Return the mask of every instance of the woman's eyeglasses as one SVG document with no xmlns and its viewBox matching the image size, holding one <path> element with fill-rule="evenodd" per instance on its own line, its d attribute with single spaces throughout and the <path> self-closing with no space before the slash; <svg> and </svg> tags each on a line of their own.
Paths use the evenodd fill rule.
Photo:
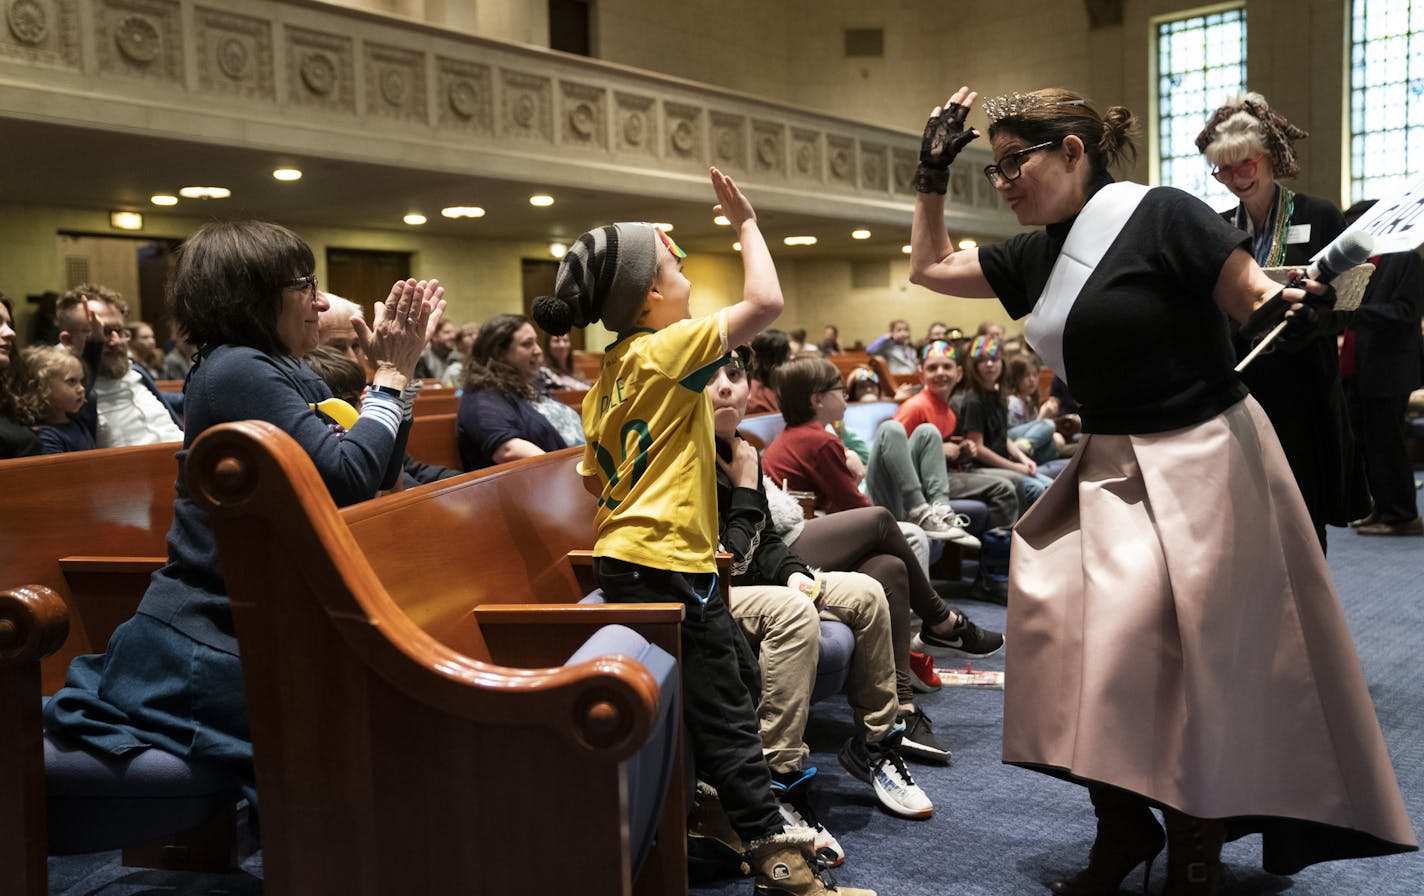
<svg viewBox="0 0 1424 896">
<path fill-rule="evenodd" d="M 984 173 L 992 186 L 997 188 L 1001 182 L 1011 182 L 1021 177 L 1021 168 L 1023 159 L 1034 153 L 1061 143 L 1061 138 L 1045 142 L 1008 154 L 996 164 L 985 166 Z"/>
<path fill-rule="evenodd" d="M 1212 167 L 1210 174 L 1219 182 L 1225 183 L 1229 180 L 1239 177 L 1249 177 L 1254 176 L 1261 161 L 1267 157 L 1264 153 L 1256 157 L 1223 167 Z"/>
<path fill-rule="evenodd" d="M 317 277 L 314 275 L 297 278 L 284 282 L 280 285 L 284 288 L 300 289 L 305 293 L 309 291 L 314 292 L 317 288 Z"/>
</svg>

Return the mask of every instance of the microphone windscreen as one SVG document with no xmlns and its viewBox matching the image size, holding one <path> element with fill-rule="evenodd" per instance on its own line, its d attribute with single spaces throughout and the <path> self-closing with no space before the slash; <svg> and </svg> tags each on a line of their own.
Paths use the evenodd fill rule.
<svg viewBox="0 0 1424 896">
<path fill-rule="evenodd" d="M 1373 255 L 1374 239 L 1367 231 L 1347 231 L 1326 247 L 1322 256 L 1313 262 L 1307 271 L 1306 277 L 1322 282 L 1328 282 L 1349 269 L 1366 262 Z"/>
</svg>

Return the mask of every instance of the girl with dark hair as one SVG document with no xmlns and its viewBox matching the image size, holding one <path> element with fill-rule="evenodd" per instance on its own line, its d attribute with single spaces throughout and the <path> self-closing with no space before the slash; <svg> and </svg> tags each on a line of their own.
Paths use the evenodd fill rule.
<svg viewBox="0 0 1424 896">
<path fill-rule="evenodd" d="M 521 314 L 500 314 L 483 324 L 475 341 L 466 371 L 457 419 L 457 435 L 464 469 L 473 470 L 583 444 L 582 423 L 576 412 L 549 397 L 538 385 L 544 355 L 532 322 Z"/>
<path fill-rule="evenodd" d="M 1305 291 L 1323 296 L 1329 289 L 1313 280 L 1285 290 L 1264 274 L 1246 248 L 1251 241 L 1196 198 L 1175 189 L 1114 182 L 1107 168 L 1131 151 L 1132 114 L 1120 106 L 1101 114 L 1081 96 L 1055 88 L 986 102 L 994 160 L 984 173 L 1022 224 L 1046 227 L 989 247 L 954 251 L 943 226 L 950 163 L 977 133 L 965 123 L 977 96 L 964 86 L 930 116 L 922 142 L 911 246 L 911 281 L 946 295 L 998 299 L 1015 320 L 1032 314 L 1024 335 L 1080 401 L 1085 436 L 1069 465 L 1015 527 L 1010 564 L 1003 760 L 1086 785 L 1098 818 L 1097 837 L 1082 873 L 1049 884 L 1054 893 L 1082 896 L 1114 895 L 1127 875 L 1168 846 L 1167 896 L 1203 896 L 1220 892 L 1222 839 L 1261 831 L 1266 870 L 1287 875 L 1315 862 L 1416 850 L 1416 841 L 1319 543 L 1271 424 L 1236 376 L 1225 316 L 1259 336 L 1284 318 L 1300 329 Z"/>
<path fill-rule="evenodd" d="M 587 391 L 590 385 L 579 373 L 574 364 L 574 355 L 571 337 L 567 334 L 555 335 L 546 333 L 543 338 L 544 364 L 540 371 L 539 384 L 544 391 L 562 390 Z"/>
<path fill-rule="evenodd" d="M 1007 400 L 1000 388 L 1003 365 L 1000 344 L 991 336 L 977 336 L 970 348 L 962 403 L 959 413 L 959 434 L 975 444 L 972 469 L 1005 478 L 1013 483 L 1020 497 L 1020 508 L 1028 508 L 1053 480 L 1039 471 L 1037 463 L 1017 441 L 1009 438 Z"/>
<path fill-rule="evenodd" d="M 25 386 L 29 378 L 16 344 L 16 332 L 13 327 L 13 306 L 8 298 L 0 296 L 0 460 L 16 457 L 31 456 L 42 453 L 40 442 L 30 425 L 35 421 L 34 409 L 27 400 Z"/>
<path fill-rule="evenodd" d="M 774 379 L 777 370 L 790 359 L 790 340 L 786 332 L 773 328 L 756 335 L 750 344 L 751 354 L 749 386 L 751 390 L 746 412 L 750 414 L 773 413 L 780 410 Z"/>
<path fill-rule="evenodd" d="M 369 396 L 348 431 L 313 408 L 333 397 L 324 382 L 298 359 L 318 344 L 317 316 L 327 303 L 316 287 L 313 255 L 300 237 L 277 225 L 252 220 L 203 224 L 178 249 L 168 290 L 173 318 L 201 347 L 186 386 L 186 426 L 166 565 L 154 574 L 135 616 L 116 629 L 104 654 L 75 658 L 69 669 L 65 686 L 45 707 L 46 728 L 56 739 L 80 741 L 90 749 L 123 757 L 150 748 L 221 764 L 253 797 L 252 754 L 238 645 L 214 536 L 207 516 L 190 498 L 182 461 L 196 438 L 219 423 L 253 419 L 269 422 L 289 434 L 308 452 L 336 504 L 344 506 L 374 497 L 379 489 L 391 487 L 399 476 L 413 393 L 408 389 L 419 354 L 444 311 L 443 290 L 435 281 L 399 281 L 375 311 L 375 326 L 356 325 L 375 372 Z"/>
</svg>

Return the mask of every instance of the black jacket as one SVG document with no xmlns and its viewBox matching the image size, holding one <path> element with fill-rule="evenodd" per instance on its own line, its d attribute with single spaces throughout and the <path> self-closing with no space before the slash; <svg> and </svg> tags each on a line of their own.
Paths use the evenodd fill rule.
<svg viewBox="0 0 1424 896">
<path fill-rule="evenodd" d="M 719 465 L 717 471 L 719 537 L 722 549 L 733 555 L 731 581 L 732 585 L 771 585 L 784 586 L 791 575 L 798 572 L 814 578 L 812 571 L 785 543 L 770 524 L 770 511 L 762 486 L 760 465 L 758 469 L 758 489 L 734 487 L 729 476 Z M 718 439 L 715 446 L 720 459 L 730 461 L 732 454 L 731 444 Z"/>
<path fill-rule="evenodd" d="M 1421 385 L 1421 356 L 1424 352 L 1417 303 L 1424 286 L 1424 265 L 1417 253 L 1411 251 L 1380 256 L 1374 273 L 1351 323 L 1355 341 L 1355 389 L 1363 397 L 1381 397 L 1405 395 Z"/>
</svg>

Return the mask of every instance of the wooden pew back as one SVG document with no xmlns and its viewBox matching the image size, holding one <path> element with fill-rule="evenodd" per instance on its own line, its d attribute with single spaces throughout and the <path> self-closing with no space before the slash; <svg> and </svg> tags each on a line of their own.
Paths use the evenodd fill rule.
<svg viewBox="0 0 1424 896">
<path fill-rule="evenodd" d="M 442 466 L 455 470 L 464 469 L 459 452 L 456 425 L 457 413 L 414 416 L 407 444 L 407 453 L 417 461 L 427 464 Z"/>
<path fill-rule="evenodd" d="M 103 651 L 114 628 L 134 613 L 155 560 L 166 556 L 165 538 L 172 521 L 179 443 L 69 453 L 0 461 L 0 565 L 5 587 L 36 584 L 50 588 L 64 598 L 70 612 L 71 627 L 68 639 L 43 665 L 43 693 L 53 693 L 61 684 L 70 659 L 78 655 Z M 66 571 L 60 559 L 76 555 L 100 555 L 111 558 L 138 557 L 149 559 L 116 590 L 111 586 L 96 594 L 78 580 L 86 574 L 77 568 Z"/>
</svg>

